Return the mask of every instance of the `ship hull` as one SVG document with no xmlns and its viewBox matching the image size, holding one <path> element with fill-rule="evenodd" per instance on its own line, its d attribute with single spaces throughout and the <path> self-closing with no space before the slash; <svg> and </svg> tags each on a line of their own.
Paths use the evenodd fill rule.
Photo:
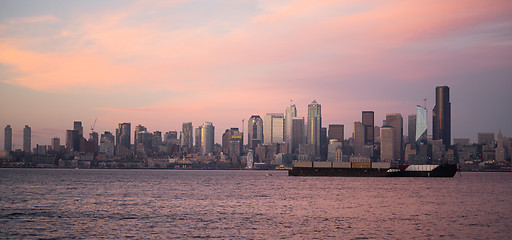
<svg viewBox="0 0 512 240">
<path fill-rule="evenodd" d="M 350 177 L 452 177 L 456 174 L 457 170 L 457 164 L 443 164 L 429 171 L 410 171 L 395 169 L 379 168 L 326 168 L 304 167 L 293 167 L 289 172 L 289 176 L 327 176 Z"/>
</svg>

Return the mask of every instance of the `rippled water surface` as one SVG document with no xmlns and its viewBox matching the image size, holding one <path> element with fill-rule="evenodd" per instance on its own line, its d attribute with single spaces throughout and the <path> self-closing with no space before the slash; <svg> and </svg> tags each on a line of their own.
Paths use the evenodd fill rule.
<svg viewBox="0 0 512 240">
<path fill-rule="evenodd" d="M 289 177 L 285 171 L 197 171 L 175 170 L 89 170 L 55 169 L 0 169 L 0 238 L 110 238 L 152 238 L 290 239 L 419 239 L 509 239 L 512 234 L 512 173 L 463 173 L 452 178 L 356 178 L 334 177 Z"/>
</svg>

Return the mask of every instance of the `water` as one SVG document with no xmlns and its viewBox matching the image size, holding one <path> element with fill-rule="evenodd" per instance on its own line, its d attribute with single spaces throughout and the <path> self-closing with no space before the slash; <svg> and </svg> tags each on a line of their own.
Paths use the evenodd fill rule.
<svg viewBox="0 0 512 240">
<path fill-rule="evenodd" d="M 492 239 L 509 239 L 512 233 L 512 173 L 463 173 L 452 178 L 359 178 L 337 177 L 288 177 L 285 171 L 199 171 L 177 170 L 90 170 L 58 169 L 0 169 L 0 238 L 46 239 L 53 238 L 133 238 L 137 239 L 188 238 L 257 239 Z"/>
</svg>

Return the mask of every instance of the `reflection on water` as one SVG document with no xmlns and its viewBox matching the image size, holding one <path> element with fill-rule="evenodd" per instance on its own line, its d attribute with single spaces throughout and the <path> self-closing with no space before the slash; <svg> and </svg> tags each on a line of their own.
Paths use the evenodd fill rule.
<svg viewBox="0 0 512 240">
<path fill-rule="evenodd" d="M 13 169 L 0 169 L 0 236 L 10 238 L 189 238 L 266 239 L 273 238 L 324 239 L 329 238 L 358 239 L 409 239 L 413 238 L 480 239 L 486 238 L 503 239 L 509 238 L 512 227 L 512 175 L 508 173 L 463 173 L 447 179 L 419 178 L 368 178 L 288 177 L 285 171 L 273 171 L 271 176 L 264 171 L 118 170 Z"/>
</svg>

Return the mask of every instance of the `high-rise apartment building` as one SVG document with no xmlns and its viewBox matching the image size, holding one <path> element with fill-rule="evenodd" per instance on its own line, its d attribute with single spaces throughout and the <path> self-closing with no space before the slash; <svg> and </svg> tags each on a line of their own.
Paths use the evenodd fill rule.
<svg viewBox="0 0 512 240">
<path fill-rule="evenodd" d="M 259 115 L 252 115 L 249 120 L 248 123 L 248 142 L 249 148 L 255 150 L 255 149 L 258 145 L 263 143 L 263 121 Z"/>
<path fill-rule="evenodd" d="M 114 147 L 115 140 L 114 136 L 111 132 L 105 131 L 102 135 L 101 133 L 100 141 L 99 152 L 102 153 L 106 154 L 109 157 L 113 157 L 115 152 L 115 145 Z"/>
<path fill-rule="evenodd" d="M 80 137 L 83 137 L 83 129 L 82 122 L 80 121 L 74 121 L 74 126 L 73 130 L 79 131 L 78 132 L 78 133 Z"/>
<path fill-rule="evenodd" d="M 263 129 L 264 133 L 263 134 L 264 140 L 264 144 L 281 143 L 285 142 L 284 141 L 284 114 L 282 113 L 267 113 L 265 117 L 264 116 Z"/>
<path fill-rule="evenodd" d="M 205 122 L 202 127 L 201 130 L 201 149 L 203 154 L 209 154 L 213 153 L 214 141 L 214 127 L 212 123 L 210 122 Z"/>
<path fill-rule="evenodd" d="M 287 151 L 291 152 L 292 142 L 292 136 L 293 138 L 292 130 L 292 126 L 293 118 L 296 117 L 297 117 L 297 111 L 295 106 L 294 104 L 287 107 L 285 113 L 285 132 L 284 130 L 285 136 L 285 143 L 287 143 L 289 148 L 289 150 Z"/>
<path fill-rule="evenodd" d="M 364 126 L 364 144 L 367 145 L 373 145 L 374 143 L 374 112 L 372 111 L 362 111 L 362 123 Z"/>
<path fill-rule="evenodd" d="M 193 145 L 193 127 L 191 122 L 187 122 L 182 124 L 181 139 L 181 147 L 184 152 L 188 152 L 192 149 Z"/>
<path fill-rule="evenodd" d="M 129 150 L 131 149 L 131 123 L 119 123 L 118 129 L 116 129 L 116 146 L 121 146 Z"/>
<path fill-rule="evenodd" d="M 419 106 L 417 106 L 416 122 L 415 129 L 415 142 L 418 144 L 427 142 L 427 112 L 426 108 Z"/>
<path fill-rule="evenodd" d="M 7 125 L 4 130 L 4 150 L 8 152 L 12 151 L 12 129 L 10 125 Z"/>
<path fill-rule="evenodd" d="M 29 153 L 27 152 L 31 152 L 31 128 L 27 125 L 25 125 L 23 132 L 23 151 Z"/>
<path fill-rule="evenodd" d="M 448 149 L 451 143 L 451 105 L 449 95 L 449 86 L 436 86 L 436 104 L 434 108 L 432 113 L 433 117 L 433 125 L 432 140 L 441 140 L 446 149 Z"/>
<path fill-rule="evenodd" d="M 311 144 L 314 148 L 315 158 L 319 159 L 321 152 L 320 148 L 321 146 L 321 132 L 322 126 L 321 109 L 321 105 L 314 100 L 311 104 L 308 105 L 308 111 L 307 140 L 307 144 Z"/>
<path fill-rule="evenodd" d="M 403 140 L 403 119 L 401 114 L 399 113 L 389 113 L 391 114 L 386 114 L 386 125 L 392 127 L 393 129 L 393 134 L 394 160 L 401 160 L 402 158 Z M 382 132 L 382 128 L 381 130 L 381 145 L 382 143 L 383 139 Z"/>
</svg>

